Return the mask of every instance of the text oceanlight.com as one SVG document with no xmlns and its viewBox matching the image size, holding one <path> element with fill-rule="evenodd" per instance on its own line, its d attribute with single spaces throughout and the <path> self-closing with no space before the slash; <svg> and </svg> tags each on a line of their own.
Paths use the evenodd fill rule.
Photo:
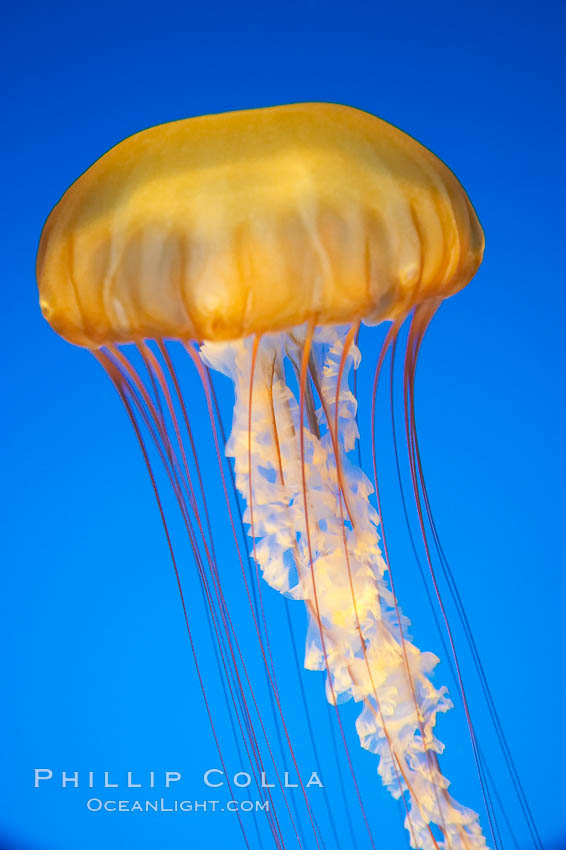
<svg viewBox="0 0 566 850">
<path fill-rule="evenodd" d="M 229 775 L 217 768 L 209 768 L 202 774 L 201 783 L 208 789 L 220 789 L 229 797 L 224 800 L 203 798 L 197 799 L 172 799 L 152 793 L 142 800 L 141 794 L 146 789 L 180 790 L 185 784 L 181 771 L 56 771 L 50 768 L 35 768 L 34 773 L 34 788 L 70 791 L 84 790 L 91 792 L 85 802 L 89 812 L 152 812 L 157 813 L 270 812 L 270 789 L 278 788 L 283 791 L 297 789 L 303 791 L 325 787 L 315 770 L 301 777 L 285 772 L 277 772 L 272 776 L 264 772 L 256 774 L 245 771 L 239 771 Z M 247 799 L 235 800 L 235 795 L 240 790 L 245 792 Z M 103 792 L 112 793 L 112 799 L 107 799 Z M 131 794 L 123 794 L 126 788 Z M 117 799 L 123 796 L 130 799 Z M 137 789 L 142 789 L 138 796 Z"/>
<path fill-rule="evenodd" d="M 162 797 L 158 800 L 104 800 L 97 798 L 90 798 L 85 805 L 90 812 L 152 812 L 167 813 L 180 812 L 187 813 L 210 812 L 256 812 L 269 811 L 269 800 L 229 800 L 223 803 L 218 800 L 203 800 L 199 801 L 185 800 L 166 800 Z"/>
</svg>

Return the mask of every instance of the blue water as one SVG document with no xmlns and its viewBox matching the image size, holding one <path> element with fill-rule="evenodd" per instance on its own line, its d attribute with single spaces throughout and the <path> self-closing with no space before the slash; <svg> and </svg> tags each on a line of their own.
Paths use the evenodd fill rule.
<svg viewBox="0 0 566 850">
<path fill-rule="evenodd" d="M 223 7 L 164 2 L 155 7 L 136 4 L 19 4 L 6 13 L 1 39 L 6 93 L 3 136 L 3 378 L 2 457 L 3 583 L 0 621 L 3 663 L 0 847 L 27 850 L 81 850 L 243 846 L 235 816 L 227 812 L 90 812 L 88 799 L 228 799 L 227 789 L 206 789 L 203 772 L 220 766 L 195 675 L 164 537 L 138 446 L 110 383 L 93 358 L 56 337 L 39 314 L 34 277 L 35 253 L 43 220 L 66 187 L 108 147 L 137 130 L 161 122 L 203 113 L 313 99 L 348 103 L 372 111 L 418 138 L 448 163 L 467 189 L 486 232 L 485 262 L 471 286 L 441 307 L 425 343 L 419 368 L 417 398 L 421 449 L 436 521 L 461 592 L 506 733 L 546 850 L 566 846 L 562 801 L 564 572 L 562 564 L 563 484 L 563 168 L 564 120 L 562 108 L 564 15 L 558 4 L 402 4 Z M 265 603 L 282 697 L 301 766 L 321 772 L 343 848 L 352 846 L 341 781 L 358 847 L 369 846 L 342 754 L 337 767 L 320 674 L 304 673 L 303 685 L 311 711 L 317 754 L 312 749 L 288 637 L 284 600 L 266 588 Z M 354 706 L 343 706 L 344 720 L 378 849 L 407 848 L 399 807 L 380 786 L 373 757 L 355 747 Z M 470 662 L 464 651 L 472 708 L 499 794 L 506 805 L 520 850 L 533 846 L 494 737 Z M 443 762 L 457 798 L 481 811 L 482 801 L 460 706 L 437 727 L 448 748 Z M 250 767 L 233 744 L 193 564 L 185 551 L 180 565 L 233 772 Z M 398 594 L 419 645 L 443 655 L 414 563 L 398 543 Z M 216 484 L 210 494 L 218 525 L 218 556 L 236 614 L 243 601 L 221 506 L 221 491 Z M 248 649 L 274 747 L 278 748 L 264 677 L 249 626 L 241 625 L 241 639 Z M 204 405 L 194 407 L 194 428 L 206 463 L 213 463 Z M 308 797 L 334 848 L 323 791 L 313 786 Z M 394 529 L 403 527 L 399 500 L 392 485 L 385 510 Z M 381 334 L 367 329 L 361 338 L 368 373 Z M 305 624 L 299 607 L 288 610 L 299 641 Z M 457 699 L 445 657 L 434 681 L 447 683 Z M 79 772 L 79 787 L 61 787 L 61 772 Z M 52 770 L 53 778 L 34 789 L 34 769 Z M 165 770 L 183 774 L 170 790 L 163 788 Z M 228 414 L 231 388 L 219 382 L 222 408 Z M 368 415 L 366 378 L 361 379 L 362 412 Z M 104 770 L 119 789 L 101 789 Z M 124 788 L 129 770 L 142 791 Z M 504 848 L 515 846 L 504 829 Z"/>
</svg>

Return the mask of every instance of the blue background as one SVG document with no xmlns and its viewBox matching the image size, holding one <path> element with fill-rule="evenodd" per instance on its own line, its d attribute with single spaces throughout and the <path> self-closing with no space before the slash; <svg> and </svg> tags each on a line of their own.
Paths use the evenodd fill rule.
<svg viewBox="0 0 566 850">
<path fill-rule="evenodd" d="M 92 357 L 57 338 L 40 316 L 34 278 L 35 253 L 42 223 L 64 189 L 104 151 L 133 132 L 158 123 L 209 112 L 309 100 L 343 101 L 378 114 L 421 140 L 450 165 L 467 189 L 487 233 L 486 259 L 472 286 L 443 306 L 427 338 L 419 368 L 417 404 L 423 456 L 437 523 L 458 581 L 511 746 L 546 849 L 566 847 L 563 796 L 564 745 L 563 388 L 564 222 L 563 12 L 557 3 L 507 3 L 293 4 L 244 7 L 162 2 L 147 8 L 139 4 L 16 4 L 4 17 L 2 52 L 4 89 L 2 370 L 5 405 L 1 423 L 3 552 L 1 629 L 3 672 L 0 848 L 48 850 L 241 846 L 234 815 L 94 814 L 86 812 L 87 789 L 33 788 L 33 768 L 110 772 L 182 770 L 184 798 L 203 799 L 202 770 L 218 764 L 194 674 L 160 522 L 137 445 L 110 383 Z M 350 846 L 318 674 L 304 674 L 322 762 L 315 765 L 282 630 L 273 628 L 274 651 L 302 764 L 321 769 L 344 846 Z M 358 750 L 352 733 L 352 748 L 379 849 L 394 850 L 408 846 L 396 805 L 379 786 L 372 757 Z M 439 721 L 440 737 L 448 742 L 445 765 L 457 798 L 479 809 L 481 802 L 460 708 Z M 523 850 L 532 848 L 473 679 L 470 675 L 471 699 L 482 740 Z M 421 645 L 441 653 L 413 564 L 398 570 L 399 595 Z M 196 431 L 206 459 L 208 432 L 204 410 L 195 405 Z M 269 617 L 278 622 L 284 602 L 266 590 Z M 371 362 L 379 332 L 366 332 L 361 346 Z M 191 598 L 198 593 L 188 556 L 183 568 Z M 227 546 L 223 564 L 229 589 L 233 564 Z M 212 663 L 204 625 L 201 638 L 204 663 Z M 353 814 L 360 848 L 366 846 L 358 813 Z M 400 506 L 392 494 L 388 513 L 394 525 Z M 313 805 L 324 822 L 324 802 L 312 792 Z M 223 408 L 229 407 L 229 386 L 220 384 Z M 303 632 L 302 616 L 292 611 L 297 636 Z M 446 664 L 439 665 L 438 681 L 450 681 Z M 350 729 L 355 712 L 347 705 L 344 716 Z M 242 625 L 242 640 L 254 641 Z"/>
</svg>

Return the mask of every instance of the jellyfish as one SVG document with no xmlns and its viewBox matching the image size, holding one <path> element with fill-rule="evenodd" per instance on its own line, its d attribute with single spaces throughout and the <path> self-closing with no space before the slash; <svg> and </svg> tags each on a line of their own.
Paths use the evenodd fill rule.
<svg viewBox="0 0 566 850">
<path fill-rule="evenodd" d="M 201 468 L 191 426 L 191 399 L 185 396 L 169 348 L 180 344 L 202 385 L 218 462 L 217 485 L 222 489 L 263 661 L 291 754 L 269 642 L 270 628 L 262 604 L 262 581 L 306 609 L 305 668 L 324 673 L 325 693 L 344 738 L 338 705 L 347 698 L 360 706 L 355 725 L 361 747 L 376 755 L 381 782 L 401 804 L 410 847 L 426 850 L 485 850 L 488 844 L 476 812 L 454 800 L 440 764 L 443 745 L 436 732 L 437 717 L 452 707 L 447 688 L 432 681 L 438 657 L 416 647 L 399 604 L 381 511 L 375 440 L 376 396 L 386 360 L 398 347 L 401 326 L 408 327 L 403 356 L 403 419 L 411 478 L 423 534 L 429 508 L 415 426 L 414 383 L 417 359 L 426 330 L 440 303 L 470 283 L 482 260 L 484 237 L 473 207 L 458 180 L 435 155 L 399 129 L 357 108 L 327 103 L 304 103 L 179 120 L 137 133 L 107 152 L 69 188 L 48 218 L 42 233 L 36 266 L 41 308 L 52 328 L 65 339 L 92 352 L 108 373 L 128 412 L 144 454 L 166 532 L 168 528 L 151 452 L 155 452 L 178 502 L 210 610 L 211 623 L 243 742 L 258 775 L 264 766 L 257 741 L 265 732 L 214 552 L 214 523 L 206 506 L 212 471 Z M 352 382 L 361 360 L 360 324 L 370 327 L 387 322 L 384 342 L 376 350 L 370 441 L 373 468 L 366 475 L 359 463 L 358 405 Z M 235 391 L 230 437 L 222 433 L 212 375 L 227 375 Z M 221 744 L 203 682 L 171 539 L 167 533 L 191 645 L 219 753 Z M 457 668 L 474 754 L 479 765 L 476 741 L 460 672 Z M 274 846 L 285 847 L 279 820 L 269 816 Z M 247 533 L 248 551 L 237 538 L 238 513 Z M 312 847 L 323 846 L 314 823 Z M 246 847 L 253 844 L 240 821 Z M 364 811 L 371 847 L 376 846 Z"/>
</svg>

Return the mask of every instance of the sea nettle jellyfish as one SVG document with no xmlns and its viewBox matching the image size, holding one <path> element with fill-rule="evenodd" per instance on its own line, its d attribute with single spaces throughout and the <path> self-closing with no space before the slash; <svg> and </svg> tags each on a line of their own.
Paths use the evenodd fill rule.
<svg viewBox="0 0 566 850">
<path fill-rule="evenodd" d="M 202 586 L 236 724 L 259 787 L 266 749 L 282 785 L 215 554 L 213 525 L 207 503 L 212 470 L 201 468 L 191 425 L 193 403 L 184 395 L 170 349 L 176 340 L 194 363 L 205 397 L 218 464 L 215 474 L 223 494 L 250 610 L 284 744 L 297 771 L 311 831 L 307 839 L 286 796 L 283 814 L 267 814 L 274 846 L 284 848 L 283 815 L 289 818 L 300 846 L 323 847 L 323 830 L 313 814 L 284 715 L 268 635 L 277 624 L 266 621 L 260 578 L 307 609 L 305 668 L 324 672 L 327 702 L 336 707 L 337 738 L 347 744 L 339 703 L 351 697 L 360 707 L 355 726 L 362 747 L 377 755 L 380 781 L 402 803 L 410 847 L 426 850 L 483 850 L 488 847 L 476 813 L 452 798 L 438 760 L 444 746 L 435 734 L 436 717 L 451 707 L 446 688 L 434 685 L 431 675 L 438 658 L 413 644 L 398 604 L 385 533 L 379 524 L 380 504 L 374 436 L 370 436 L 371 480 L 362 470 L 354 452 L 359 438 L 354 376 L 362 355 L 357 345 L 360 324 L 391 323 L 376 356 L 370 433 L 375 430 L 375 399 L 386 360 L 394 356 L 403 322 L 402 420 L 412 488 L 433 586 L 438 589 L 430 548 L 437 540 L 423 477 L 415 425 L 414 382 L 417 357 L 427 327 L 440 302 L 465 287 L 481 264 L 484 242 L 481 226 L 461 184 L 443 163 L 412 138 L 374 116 L 348 106 L 310 103 L 194 118 L 151 128 L 127 139 L 105 154 L 70 187 L 49 217 L 42 234 L 37 269 L 42 312 L 62 337 L 93 352 L 110 376 L 130 416 L 149 469 L 175 567 L 190 641 L 223 769 L 229 775 L 191 628 L 191 606 L 185 603 L 154 465 L 158 456 L 178 502 Z M 499 844 L 490 794 L 443 603 L 438 594 L 489 822 L 489 846 Z M 234 411 L 230 438 L 224 442 L 212 372 L 227 374 L 234 384 Z M 361 806 L 371 847 L 376 846 L 355 774 L 351 806 Z M 240 823 L 246 847 L 254 841 L 242 819 Z M 241 521 L 252 541 L 242 547 Z"/>
</svg>

